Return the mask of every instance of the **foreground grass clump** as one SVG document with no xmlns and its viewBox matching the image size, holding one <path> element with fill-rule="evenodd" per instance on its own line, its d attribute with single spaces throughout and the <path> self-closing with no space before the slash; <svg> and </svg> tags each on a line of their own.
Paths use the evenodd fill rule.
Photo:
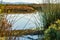
<svg viewBox="0 0 60 40">
<path fill-rule="evenodd" d="M 46 6 L 44 10 L 43 9 L 44 14 L 43 19 L 44 17 L 44 22 L 45 26 L 44 24 L 45 28 L 48 28 L 48 25 L 49 27 L 52 22 L 53 24 L 55 20 L 56 21 L 58 19 L 60 19 L 60 4 L 50 4 Z"/>
<path fill-rule="evenodd" d="M 60 20 L 58 19 L 55 23 L 50 25 L 49 27 L 45 32 L 44 37 L 45 35 L 45 40 L 60 40 Z"/>
<path fill-rule="evenodd" d="M 44 11 L 45 15 L 44 16 L 45 23 L 44 21 L 45 26 L 43 27 L 47 28 L 44 33 L 44 39 L 47 40 L 60 40 L 60 5 L 58 4 L 49 4 Z"/>
</svg>

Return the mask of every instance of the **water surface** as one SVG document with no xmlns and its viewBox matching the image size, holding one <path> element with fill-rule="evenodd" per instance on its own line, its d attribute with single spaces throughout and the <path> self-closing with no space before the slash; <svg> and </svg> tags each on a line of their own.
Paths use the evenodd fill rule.
<svg viewBox="0 0 60 40">
<path fill-rule="evenodd" d="M 12 23 L 13 25 L 12 25 L 12 30 L 24 30 L 24 29 L 33 29 L 33 30 L 36 30 L 36 28 L 38 28 L 38 27 L 40 28 L 43 27 L 43 18 L 42 15 L 43 15 L 43 12 L 35 12 L 30 14 L 10 14 L 7 16 L 8 22 Z M 38 35 L 33 35 L 32 37 L 31 35 L 25 35 L 25 36 L 19 37 L 20 40 L 31 40 L 31 39 L 38 39 Z M 41 35 L 39 36 L 41 38 Z M 39 30 L 37 29 L 37 30 Z M 29 37 L 30 37 L 30 38 Z M 17 39 L 18 39 L 18 38 Z"/>
</svg>

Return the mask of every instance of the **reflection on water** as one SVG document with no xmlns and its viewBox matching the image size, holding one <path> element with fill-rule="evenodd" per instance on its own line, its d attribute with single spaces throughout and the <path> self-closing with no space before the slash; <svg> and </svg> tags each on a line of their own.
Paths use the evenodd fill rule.
<svg viewBox="0 0 60 40">
<path fill-rule="evenodd" d="M 43 20 L 42 19 L 44 18 L 42 17 L 43 13 L 42 12 L 36 12 L 31 14 L 8 14 L 7 19 L 8 19 L 8 22 L 12 23 L 13 25 L 12 25 L 12 30 L 33 29 L 36 30 L 36 28 L 38 28 L 39 27 L 39 30 L 40 28 L 43 27 Z M 28 36 L 23 36 L 19 38 L 20 40 L 31 40 L 31 39 L 35 39 L 35 40 L 38 39 L 38 35 L 34 35 L 33 37 L 32 35 L 28 35 Z M 41 35 L 39 37 L 41 37 Z M 38 30 L 38 29 L 37 29 Z M 41 38 L 40 38 L 41 39 Z"/>
</svg>

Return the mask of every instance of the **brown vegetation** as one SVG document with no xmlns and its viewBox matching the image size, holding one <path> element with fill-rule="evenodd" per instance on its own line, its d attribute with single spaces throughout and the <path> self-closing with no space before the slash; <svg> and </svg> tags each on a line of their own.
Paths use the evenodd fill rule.
<svg viewBox="0 0 60 40">
<path fill-rule="evenodd" d="M 2 18 L 4 19 L 1 19 L 0 27 L 0 31 L 5 31 L 9 30 L 10 27 L 11 29 L 11 24 L 9 24 L 7 20 L 5 19 L 7 18 Z"/>
<path fill-rule="evenodd" d="M 12 5 L 14 6 L 8 5 L 10 6 L 4 6 L 3 11 L 3 13 L 26 13 L 24 12 L 28 13 L 26 12 L 30 13 L 28 12 L 34 12 L 35 11 L 34 8 L 27 6 L 18 6 Z"/>
</svg>

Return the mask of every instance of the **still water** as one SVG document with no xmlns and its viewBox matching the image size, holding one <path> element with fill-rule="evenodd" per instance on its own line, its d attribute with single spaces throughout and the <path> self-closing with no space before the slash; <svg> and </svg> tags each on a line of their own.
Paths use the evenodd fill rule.
<svg viewBox="0 0 60 40">
<path fill-rule="evenodd" d="M 9 20 L 7 21 L 13 24 L 12 26 L 12 30 L 22 30 L 27 29 L 38 30 L 37 28 L 39 27 L 39 31 L 42 27 L 43 29 L 43 19 L 42 15 L 43 17 L 43 12 L 33 12 L 35 13 L 27 14 L 8 14 L 7 19 Z M 44 36 L 42 35 L 38 35 L 40 36 L 36 35 L 25 35 L 20 37 L 19 36 L 19 40 L 38 40 L 38 38 L 40 39 Z M 18 40 L 18 37 L 15 39 Z"/>
</svg>

